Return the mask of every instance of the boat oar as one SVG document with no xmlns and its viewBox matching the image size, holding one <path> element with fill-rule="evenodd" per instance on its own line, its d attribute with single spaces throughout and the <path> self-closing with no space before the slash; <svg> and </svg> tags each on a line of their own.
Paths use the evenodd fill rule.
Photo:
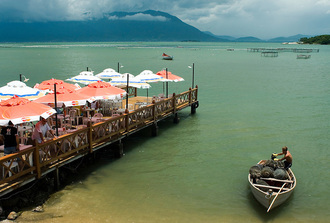
<svg viewBox="0 0 330 223">
<path fill-rule="evenodd" d="M 276 199 L 281 191 L 284 187 L 286 183 L 284 183 L 280 189 L 277 193 L 277 194 L 273 200 L 272 201 L 272 202 L 269 207 L 267 211 L 268 212 L 269 212 Z"/>
</svg>

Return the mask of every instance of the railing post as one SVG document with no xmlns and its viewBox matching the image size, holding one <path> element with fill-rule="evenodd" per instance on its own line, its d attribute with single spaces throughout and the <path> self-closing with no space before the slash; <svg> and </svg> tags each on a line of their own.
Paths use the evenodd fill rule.
<svg viewBox="0 0 330 223">
<path fill-rule="evenodd" d="M 93 151 L 92 135 L 92 125 L 90 121 L 89 120 L 87 124 L 88 132 L 88 136 L 89 148 L 91 154 Z"/>
<path fill-rule="evenodd" d="M 174 115 L 176 112 L 176 106 L 177 108 L 176 103 L 176 95 L 174 92 L 172 98 L 173 113 Z"/>
<path fill-rule="evenodd" d="M 152 107 L 153 105 L 152 109 L 153 115 L 153 121 L 157 120 L 156 119 L 156 113 L 155 100 L 152 101 Z"/>
<path fill-rule="evenodd" d="M 129 116 L 128 113 L 129 115 L 129 111 L 127 108 L 125 111 L 125 126 L 126 132 L 129 132 Z"/>
<path fill-rule="evenodd" d="M 193 89 L 189 88 L 189 97 L 188 95 L 189 101 L 189 105 L 191 105 L 192 101 L 192 90 Z"/>
<path fill-rule="evenodd" d="M 39 142 L 38 144 L 37 140 L 35 140 L 35 145 L 36 143 L 34 150 L 34 155 L 33 162 L 36 168 L 36 169 L 35 172 L 36 170 L 37 179 L 41 178 L 41 173 L 40 162 L 39 147 Z"/>
<path fill-rule="evenodd" d="M 198 87 L 196 84 L 196 88 L 191 91 L 191 98 L 194 94 L 194 96 L 191 100 L 191 114 L 195 114 L 196 112 L 196 108 L 200 107 L 199 106 L 199 103 L 197 99 L 197 95 Z"/>
</svg>

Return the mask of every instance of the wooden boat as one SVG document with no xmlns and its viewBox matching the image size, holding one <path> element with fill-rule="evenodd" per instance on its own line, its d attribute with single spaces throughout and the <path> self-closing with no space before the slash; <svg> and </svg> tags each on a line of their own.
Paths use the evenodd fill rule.
<svg viewBox="0 0 330 223">
<path fill-rule="evenodd" d="M 252 192 L 257 201 L 267 208 L 267 212 L 276 207 L 281 205 L 283 203 L 289 198 L 293 191 L 296 185 L 296 179 L 290 167 L 287 172 L 289 179 L 287 180 L 281 180 L 273 178 L 259 178 L 267 182 L 268 186 L 255 183 L 254 179 L 251 176 L 251 174 L 248 175 L 248 179 L 250 186 Z M 267 160 L 262 160 L 257 164 L 265 164 Z M 265 188 L 269 190 L 267 192 L 263 191 Z"/>
<path fill-rule="evenodd" d="M 168 55 L 164 53 L 162 55 L 163 60 L 173 60 L 173 56 Z"/>
</svg>

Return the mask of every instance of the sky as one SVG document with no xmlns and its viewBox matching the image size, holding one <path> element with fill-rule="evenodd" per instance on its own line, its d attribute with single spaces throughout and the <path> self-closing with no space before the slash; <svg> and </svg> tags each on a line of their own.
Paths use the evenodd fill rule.
<svg viewBox="0 0 330 223">
<path fill-rule="evenodd" d="M 330 0 L 0 0 L 0 22 L 7 21 L 59 21 L 82 20 L 92 17 L 100 17 L 105 13 L 117 11 L 132 12 L 139 12 L 147 10 L 155 10 L 165 12 L 177 17 L 184 22 L 197 28 L 202 31 L 209 31 L 216 35 L 227 35 L 235 37 L 241 37 L 252 36 L 264 39 L 268 39 L 281 36 L 286 37 L 298 34 L 313 35 L 330 34 Z M 163 18 L 147 18 L 140 15 L 129 19 L 155 19 L 160 20 Z"/>
</svg>

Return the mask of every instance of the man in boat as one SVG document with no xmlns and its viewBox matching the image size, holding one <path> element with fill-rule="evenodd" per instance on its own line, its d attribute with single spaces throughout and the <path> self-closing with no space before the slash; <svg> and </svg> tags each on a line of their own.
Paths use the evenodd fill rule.
<svg viewBox="0 0 330 223">
<path fill-rule="evenodd" d="M 288 150 L 287 146 L 286 146 L 282 148 L 282 153 L 276 154 L 274 154 L 275 156 L 284 155 L 284 157 L 279 159 L 273 159 L 276 161 L 280 161 L 284 160 L 285 169 L 287 169 L 291 167 L 292 165 L 292 161 L 293 159 L 291 154 Z"/>
</svg>

